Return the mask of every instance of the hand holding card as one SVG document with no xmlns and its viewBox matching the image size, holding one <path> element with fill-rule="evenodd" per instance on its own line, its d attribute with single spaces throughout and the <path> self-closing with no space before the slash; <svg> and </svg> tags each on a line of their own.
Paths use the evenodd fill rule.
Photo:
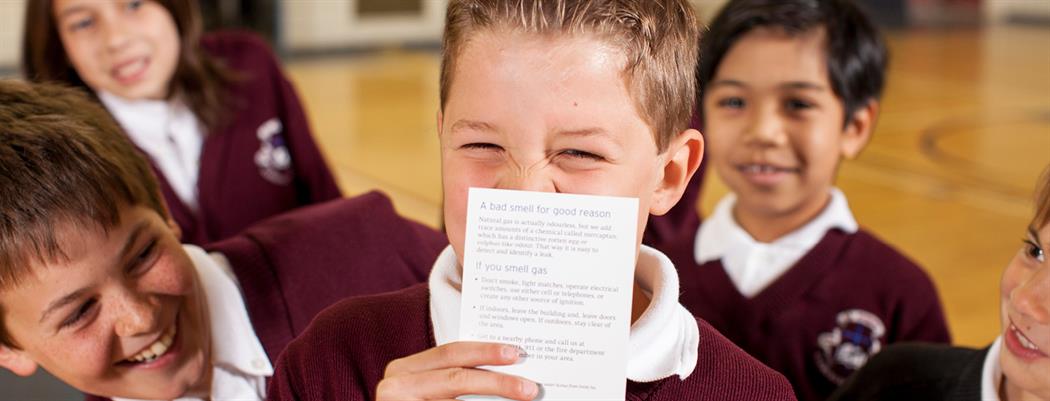
<svg viewBox="0 0 1050 401">
<path fill-rule="evenodd" d="M 460 341 L 484 341 L 517 345 L 527 352 L 524 361 L 513 365 L 485 367 L 490 370 L 516 375 L 541 383 L 543 399 L 617 399 L 624 395 L 631 300 L 637 243 L 636 239 L 638 199 L 470 188 L 469 194 L 463 275 L 460 333 Z"/>
</svg>

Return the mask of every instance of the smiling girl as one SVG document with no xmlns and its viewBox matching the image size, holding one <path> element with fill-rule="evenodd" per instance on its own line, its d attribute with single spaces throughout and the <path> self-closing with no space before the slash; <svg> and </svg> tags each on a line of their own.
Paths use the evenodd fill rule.
<svg viewBox="0 0 1050 401">
<path fill-rule="evenodd" d="M 1047 254 L 1050 250 L 1050 168 L 1044 172 L 1037 192 L 1034 218 L 1025 231 L 1018 251 L 1004 270 L 1000 285 L 1001 332 L 998 338 L 988 347 L 981 350 L 925 344 L 904 344 L 887 348 L 860 370 L 833 396 L 832 400 L 957 400 L 1011 401 L 1050 400 L 1050 259 Z"/>
<path fill-rule="evenodd" d="M 340 192 L 312 137 L 299 99 L 266 44 L 248 33 L 222 32 L 203 35 L 198 5 L 195 0 L 42 0 L 27 3 L 22 63 L 27 79 L 34 81 L 56 81 L 88 89 L 102 103 L 140 150 L 149 156 L 171 214 L 183 231 L 182 242 L 202 244 L 225 238 L 262 219 L 293 208 L 339 197 Z"/>
</svg>

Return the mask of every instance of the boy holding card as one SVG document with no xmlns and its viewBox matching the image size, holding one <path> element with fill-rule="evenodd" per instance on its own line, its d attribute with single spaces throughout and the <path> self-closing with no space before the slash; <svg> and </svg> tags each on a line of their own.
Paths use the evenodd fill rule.
<svg viewBox="0 0 1050 401">
<path fill-rule="evenodd" d="M 346 297 L 401 289 L 425 279 L 427 270 L 446 242 L 440 233 L 397 216 L 388 200 L 376 193 L 306 207 L 265 220 L 232 237 L 204 248 L 179 244 L 179 228 L 168 213 L 150 166 L 108 114 L 79 90 L 43 84 L 32 85 L 12 80 L 0 80 L 0 367 L 25 377 L 40 367 L 84 393 L 117 399 L 167 399 L 263 400 L 273 363 L 287 344 L 304 329 L 320 310 Z"/>
<path fill-rule="evenodd" d="M 273 400 L 408 400 L 449 399 L 464 395 L 488 395 L 528 401 L 541 395 L 541 388 L 530 379 L 476 368 L 530 362 L 515 345 L 457 341 L 469 187 L 614 196 L 637 198 L 636 231 L 630 254 L 637 261 L 631 303 L 625 398 L 633 400 L 735 399 L 744 400 L 793 400 L 793 393 L 784 378 L 755 361 L 677 303 L 678 286 L 673 265 L 660 253 L 639 243 L 648 215 L 666 213 L 675 203 L 700 162 L 703 142 L 697 131 L 686 128 L 692 110 L 698 29 L 692 9 L 685 0 L 610 0 L 604 1 L 454 0 L 449 3 L 445 29 L 438 129 L 441 143 L 446 231 L 452 245 L 436 261 L 429 283 L 396 292 L 345 301 L 328 309 L 282 354 L 268 393 Z"/>
<path fill-rule="evenodd" d="M 949 334 L 935 287 L 923 271 L 910 260 L 857 225 L 844 194 L 833 186 L 840 161 L 858 156 L 870 137 L 876 120 L 887 55 L 881 36 L 855 4 L 847 0 L 795 1 L 771 0 L 733 0 L 717 15 L 701 43 L 698 73 L 701 108 L 709 161 L 732 191 L 693 234 L 661 249 L 673 260 L 680 273 L 682 304 L 759 360 L 784 374 L 793 384 L 800 399 L 821 400 L 885 344 L 901 341 L 949 342 Z"/>
</svg>

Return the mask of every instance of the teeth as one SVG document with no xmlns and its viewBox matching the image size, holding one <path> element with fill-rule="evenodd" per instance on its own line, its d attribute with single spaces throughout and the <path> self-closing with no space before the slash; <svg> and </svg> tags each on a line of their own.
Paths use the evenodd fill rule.
<svg viewBox="0 0 1050 401">
<path fill-rule="evenodd" d="M 1032 350 L 1039 351 L 1038 347 L 1032 342 L 1015 326 L 1011 324 L 1011 330 L 1015 332 L 1016 336 L 1020 341 L 1019 341 L 1024 348 Z"/>
<path fill-rule="evenodd" d="M 175 325 L 172 325 L 157 341 L 133 356 L 126 359 L 130 361 L 139 363 L 152 361 L 164 354 L 169 349 L 173 342 L 175 331 Z"/>
<path fill-rule="evenodd" d="M 121 78 L 132 75 L 144 66 L 146 60 L 142 59 L 139 59 L 134 62 L 128 64 L 118 68 L 115 75 Z"/>
<path fill-rule="evenodd" d="M 746 173 L 773 173 L 781 170 L 774 166 L 770 165 L 749 164 L 742 167 L 740 169 Z"/>
</svg>

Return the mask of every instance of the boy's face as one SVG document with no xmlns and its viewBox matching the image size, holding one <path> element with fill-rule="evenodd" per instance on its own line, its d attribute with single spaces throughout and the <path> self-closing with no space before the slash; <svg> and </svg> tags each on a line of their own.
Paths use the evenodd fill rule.
<svg viewBox="0 0 1050 401">
<path fill-rule="evenodd" d="M 621 74 L 625 60 L 622 54 L 601 41 L 582 36 L 546 38 L 524 34 L 482 32 L 473 35 L 459 54 L 447 100 L 438 122 L 442 154 L 442 174 L 444 189 L 444 216 L 449 239 L 462 263 L 468 188 L 473 187 L 633 197 L 639 199 L 638 229 L 639 243 L 648 213 L 663 214 L 677 201 L 687 181 L 699 162 L 702 144 L 698 131 L 688 130 L 676 136 L 665 153 L 658 153 L 651 128 L 640 116 Z"/>
<path fill-rule="evenodd" d="M 800 210 L 818 211 L 827 200 L 840 158 L 856 156 L 866 142 L 871 119 L 866 114 L 843 129 L 843 105 L 832 89 L 826 66 L 823 28 L 790 37 L 779 30 L 759 28 L 742 35 L 722 59 L 704 97 L 705 134 L 709 142 L 708 155 L 727 186 L 738 195 L 738 206 L 755 215 L 778 216 Z"/>
<path fill-rule="evenodd" d="M 179 56 L 180 39 L 176 25 L 170 13 L 161 5 L 154 1 L 142 0 L 53 0 L 54 19 L 66 53 L 81 79 L 95 91 L 105 91 L 127 99 L 162 99 L 167 96 L 169 83 L 175 71 Z"/>
<path fill-rule="evenodd" d="M 171 222 L 165 222 L 153 209 L 137 206 L 122 209 L 120 223 L 106 232 L 95 226 L 87 228 L 73 224 L 56 227 L 57 240 L 67 259 L 32 266 L 33 274 L 17 286 L 0 292 L 4 326 L 20 350 L 0 346 L 0 365 L 22 375 L 29 374 L 38 365 L 72 386 L 90 394 L 146 399 L 172 399 L 198 387 L 209 363 L 209 340 L 203 303 L 192 262 L 179 243 Z"/>
<path fill-rule="evenodd" d="M 1001 311 L 1003 346 L 1000 356 L 1000 362 L 1007 382 L 1044 399 L 1050 399 L 1050 331 L 1050 258 L 1047 254 L 1050 249 L 1050 222 L 1040 228 L 1032 227 L 1026 237 L 1025 243 L 1004 271 L 1001 284 Z"/>
</svg>

